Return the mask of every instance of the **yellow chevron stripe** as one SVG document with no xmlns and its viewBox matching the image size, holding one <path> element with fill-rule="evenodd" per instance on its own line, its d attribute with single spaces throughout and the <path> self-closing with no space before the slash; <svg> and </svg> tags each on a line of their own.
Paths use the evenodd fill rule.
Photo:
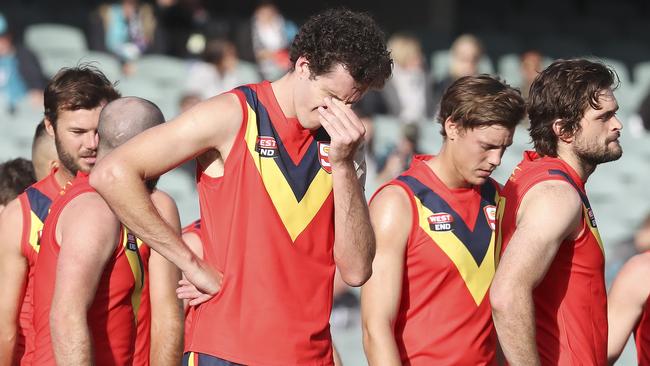
<svg viewBox="0 0 650 366">
<path fill-rule="evenodd" d="M 297 200 L 289 184 L 273 158 L 261 157 L 255 149 L 258 135 L 255 112 L 248 104 L 248 118 L 245 138 L 248 149 L 262 178 L 265 187 L 292 241 L 296 239 L 314 218 L 332 191 L 332 180 L 331 175 L 320 169 L 301 201 Z"/>
<path fill-rule="evenodd" d="M 434 213 L 421 203 L 418 197 L 414 196 L 419 214 L 419 224 L 423 231 L 429 235 L 436 245 L 438 245 L 454 264 L 458 270 L 474 300 L 477 305 L 481 303 L 485 296 L 489 288 L 495 272 L 494 252 L 495 242 L 494 231 L 492 234 L 487 252 L 480 266 L 477 265 L 471 253 L 462 242 L 452 231 L 442 232 L 431 231 L 427 218 L 434 214 Z"/>
<path fill-rule="evenodd" d="M 138 252 L 127 249 L 128 241 L 128 230 L 124 227 L 123 232 L 122 244 L 124 247 L 124 252 L 127 258 L 130 267 L 134 277 L 134 289 L 131 295 L 131 302 L 135 318 L 137 323 L 138 314 L 141 302 L 144 283 L 144 268 L 142 268 L 141 263 L 138 257 Z M 142 244 L 142 240 L 136 239 L 138 250 Z"/>
<path fill-rule="evenodd" d="M 39 241 L 40 237 L 39 232 L 41 232 L 43 228 L 44 224 L 36 214 L 32 211 L 30 211 L 30 215 L 31 219 L 30 226 L 29 243 L 32 248 L 38 253 L 40 249 Z"/>
<path fill-rule="evenodd" d="M 603 254 L 604 256 L 605 250 L 604 252 L 604 247 L 598 228 L 591 225 L 591 220 L 589 217 L 588 213 L 588 209 L 583 204 L 583 214 L 587 223 L 587 225 L 596 239 Z"/>
<path fill-rule="evenodd" d="M 495 267 L 498 266 L 501 254 L 502 246 L 502 230 L 501 226 L 505 210 L 506 202 L 506 198 L 501 196 L 496 195 L 498 196 L 497 202 L 496 220 L 497 230 L 496 245 L 494 254 L 495 260 Z"/>
</svg>

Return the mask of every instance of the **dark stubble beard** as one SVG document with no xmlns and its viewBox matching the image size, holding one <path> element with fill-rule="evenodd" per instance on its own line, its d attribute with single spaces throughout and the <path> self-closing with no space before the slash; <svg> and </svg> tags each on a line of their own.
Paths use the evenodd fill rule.
<svg viewBox="0 0 650 366">
<path fill-rule="evenodd" d="M 588 141 L 579 136 L 577 140 L 579 143 L 575 145 L 574 150 L 577 157 L 583 162 L 594 167 L 600 164 L 617 160 L 622 156 L 622 149 L 619 143 L 615 148 L 609 147 L 609 141 L 605 146 L 601 146 L 598 142 Z"/>
<path fill-rule="evenodd" d="M 58 156 L 61 163 L 72 175 L 72 176 L 76 176 L 78 171 L 81 170 L 80 166 L 76 163 L 74 158 L 67 152 L 60 142 L 60 141 L 55 135 L 55 144 L 57 151 Z"/>
</svg>

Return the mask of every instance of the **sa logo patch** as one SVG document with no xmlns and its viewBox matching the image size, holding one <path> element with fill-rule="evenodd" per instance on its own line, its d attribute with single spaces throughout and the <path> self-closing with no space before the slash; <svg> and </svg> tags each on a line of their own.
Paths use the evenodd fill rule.
<svg viewBox="0 0 650 366">
<path fill-rule="evenodd" d="M 256 144 L 255 149 L 262 157 L 274 158 L 278 156 L 278 147 L 275 138 L 267 136 L 258 136 Z"/>
<path fill-rule="evenodd" d="M 484 211 L 488 224 L 493 231 L 495 230 L 496 224 L 495 226 L 496 218 L 496 206 L 490 205 L 484 207 Z"/>
<path fill-rule="evenodd" d="M 330 144 L 328 143 L 322 142 L 318 142 L 318 149 L 319 161 L 321 166 L 327 173 L 331 174 L 332 171 L 330 162 L 329 157 Z"/>
<path fill-rule="evenodd" d="M 435 213 L 427 218 L 429 224 L 430 230 L 438 232 L 447 231 L 451 231 L 453 228 L 454 219 L 452 215 L 448 213 L 443 212 L 441 213 Z"/>
</svg>

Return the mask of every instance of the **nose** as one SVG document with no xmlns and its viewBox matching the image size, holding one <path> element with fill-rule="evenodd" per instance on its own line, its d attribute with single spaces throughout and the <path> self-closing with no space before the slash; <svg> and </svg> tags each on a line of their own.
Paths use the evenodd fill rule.
<svg viewBox="0 0 650 366">
<path fill-rule="evenodd" d="M 503 154 L 505 150 L 506 149 L 493 149 L 488 152 L 488 163 L 495 167 L 499 166 L 501 162 Z"/>
<path fill-rule="evenodd" d="M 614 116 L 612 119 L 613 125 L 613 129 L 617 131 L 623 129 L 623 126 L 621 122 L 617 116 Z"/>
<path fill-rule="evenodd" d="M 91 131 L 90 131 L 85 134 L 83 144 L 84 142 L 84 148 L 85 148 L 89 150 L 96 150 L 98 145 L 98 136 L 97 132 Z"/>
</svg>

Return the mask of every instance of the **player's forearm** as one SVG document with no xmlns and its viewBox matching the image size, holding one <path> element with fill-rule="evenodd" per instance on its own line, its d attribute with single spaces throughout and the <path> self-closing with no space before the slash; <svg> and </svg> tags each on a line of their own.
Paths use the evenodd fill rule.
<svg viewBox="0 0 650 366">
<path fill-rule="evenodd" d="M 367 281 L 372 272 L 371 266 L 375 253 L 375 237 L 370 222 L 368 208 L 352 162 L 332 167 L 333 180 L 335 227 L 334 258 L 344 281 L 351 286 L 360 286 Z"/>
<path fill-rule="evenodd" d="M 397 366 L 401 365 L 401 361 L 398 349 L 392 328 L 388 323 L 384 325 L 369 323 L 364 320 L 363 329 L 363 341 L 364 349 L 368 362 L 369 366 Z"/>
<path fill-rule="evenodd" d="M 101 195 L 115 213 L 121 222 L 127 227 L 138 237 L 159 253 L 184 271 L 192 270 L 196 264 L 197 260 L 191 252 L 183 243 L 179 235 L 160 215 L 153 204 L 142 177 L 134 170 L 124 167 L 118 167 L 113 164 L 105 165 L 100 164 L 93 171 L 90 177 L 90 183 Z"/>
<path fill-rule="evenodd" d="M 17 329 L 15 321 L 0 321 L 0 366 L 10 366 L 12 365 L 14 349 L 16 343 L 17 335 Z"/>
<path fill-rule="evenodd" d="M 534 304 L 532 298 L 532 294 L 529 290 L 512 288 L 505 291 L 500 290 L 492 293 L 490 298 L 492 305 L 492 310 L 494 323 L 504 355 L 510 365 L 515 366 L 523 365 L 528 366 L 541 365 L 536 344 L 534 309 Z"/>
<path fill-rule="evenodd" d="M 183 318 L 180 306 L 176 306 L 165 313 L 158 313 L 155 318 L 152 316 L 151 338 L 150 359 L 151 365 L 172 366 L 180 365 L 183 351 Z"/>
<path fill-rule="evenodd" d="M 50 317 L 51 337 L 52 345 L 57 365 L 92 365 L 93 361 L 91 337 L 85 315 L 80 315 L 72 314 L 64 309 L 57 311 L 54 307 Z"/>
</svg>

